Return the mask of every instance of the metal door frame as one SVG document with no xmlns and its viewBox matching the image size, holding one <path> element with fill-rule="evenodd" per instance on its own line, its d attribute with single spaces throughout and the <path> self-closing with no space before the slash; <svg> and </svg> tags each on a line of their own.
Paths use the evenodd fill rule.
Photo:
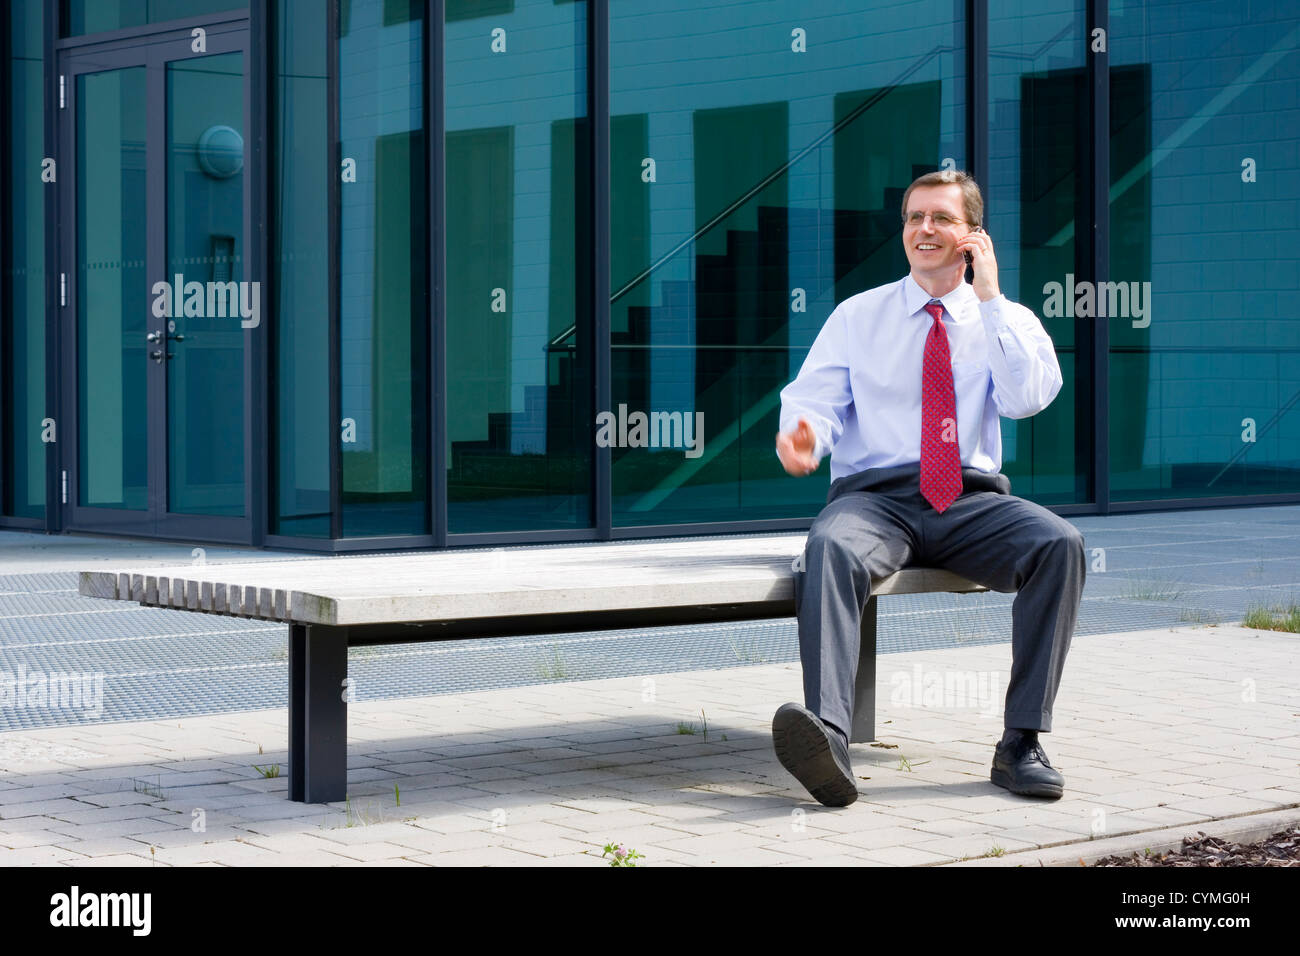
<svg viewBox="0 0 1300 956">
<path fill-rule="evenodd" d="M 200 20 L 114 32 L 97 42 L 81 36 L 57 43 L 57 65 L 62 101 L 57 111 L 58 219 L 58 279 L 53 303 L 62 347 L 58 356 L 62 413 L 58 438 L 60 469 L 56 494 L 61 506 L 60 527 L 66 530 L 253 544 L 261 538 L 265 448 L 261 416 L 265 408 L 267 303 L 261 202 L 263 173 L 262 106 L 253 94 L 261 68 L 255 64 L 249 16 L 223 14 Z M 166 68 L 168 63 L 236 52 L 243 54 L 243 107 L 245 151 L 243 202 L 243 280 L 260 282 L 259 327 L 244 330 L 243 393 L 244 513 L 242 517 L 178 514 L 167 512 L 169 453 L 167 419 L 167 362 L 147 373 L 148 507 L 142 511 L 79 505 L 80 445 L 76 255 L 77 231 L 76 78 L 84 74 L 141 66 L 146 69 L 146 278 L 151 284 L 165 268 L 167 235 L 166 126 Z M 205 30 L 204 52 L 192 50 L 195 29 Z M 64 275 L 66 279 L 66 305 L 58 287 Z M 141 361 L 147 361 L 148 343 L 141 341 Z"/>
</svg>

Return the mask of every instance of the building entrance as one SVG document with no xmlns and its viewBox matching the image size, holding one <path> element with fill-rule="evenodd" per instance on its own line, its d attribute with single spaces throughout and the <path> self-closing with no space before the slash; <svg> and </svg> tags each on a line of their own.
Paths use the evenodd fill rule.
<svg viewBox="0 0 1300 956">
<path fill-rule="evenodd" d="M 59 438 L 66 529 L 251 542 L 255 459 L 261 456 L 248 440 L 264 299 L 249 257 L 251 215 L 247 160 L 249 35 L 245 19 L 67 48 L 60 53 L 59 169 L 61 238 L 59 288 L 64 422 Z"/>
</svg>

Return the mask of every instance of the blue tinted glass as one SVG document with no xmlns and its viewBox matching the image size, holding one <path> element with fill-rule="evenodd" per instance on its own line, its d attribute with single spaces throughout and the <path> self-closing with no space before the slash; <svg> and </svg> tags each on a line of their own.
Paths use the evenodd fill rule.
<svg viewBox="0 0 1300 956">
<path fill-rule="evenodd" d="M 519 0 L 499 16 L 452 18 L 471 12 L 469 4 L 448 5 L 445 43 L 446 103 L 446 246 L 447 490 L 449 530 L 454 533 L 588 527 L 591 523 L 592 326 L 589 133 L 586 112 L 586 3 Z"/>
<path fill-rule="evenodd" d="M 1294 2 L 1279 0 L 1244 5 L 1128 1 L 1111 11 L 1111 288 L 1105 294 L 1110 332 L 1110 479 L 1114 498 L 1136 500 L 1300 491 L 1300 369 L 1300 262 L 1295 249 L 1300 229 L 1300 35 Z"/>
<path fill-rule="evenodd" d="M 755 2 L 680 10 L 651 0 L 612 0 L 611 10 L 612 396 L 608 442 L 612 447 L 614 523 L 632 525 L 810 516 L 825 503 L 829 467 L 805 479 L 786 476 L 774 452 L 781 388 L 796 376 L 812 341 L 838 302 L 860 291 L 899 279 L 908 272 L 900 219 L 902 193 L 915 177 L 946 162 L 965 166 L 964 26 L 955 4 L 933 0 L 885 7 L 856 3 Z"/>
<path fill-rule="evenodd" d="M 999 284 L 1005 295 L 1035 311 L 1054 342 L 1063 376 L 1063 388 L 1047 409 L 1025 420 L 1002 419 L 1003 472 L 1011 478 L 1014 494 L 1048 504 L 1090 501 L 1091 444 L 1078 440 L 1090 421 L 1091 388 L 1075 378 L 1079 347 L 1087 348 L 1092 330 L 1091 320 L 1070 318 L 1048 301 L 1044 288 L 1064 288 L 1077 270 L 1076 218 L 1087 186 L 1079 165 L 1088 121 L 1084 66 L 1085 6 L 1083 0 L 1047 0 L 1030 8 L 1014 0 L 993 0 L 989 6 L 990 25 L 989 130 L 991 179 L 986 185 L 988 215 L 985 227 L 996 243 Z"/>
<path fill-rule="evenodd" d="M 44 194 L 30 187 L 34 170 L 41 170 L 44 153 L 42 3 L 37 0 L 16 0 L 8 6 L 11 51 L 7 67 L 9 84 L 3 95 L 8 96 L 10 161 L 4 185 L 10 209 L 2 244 L 8 251 L 5 273 L 0 282 L 5 299 L 0 312 L 0 337 L 7 345 L 0 359 L 0 414 L 4 414 L 4 447 L 0 449 L 2 500 L 0 514 L 40 518 L 44 513 L 46 448 L 41 435 L 46 430 L 45 397 Z"/>
</svg>

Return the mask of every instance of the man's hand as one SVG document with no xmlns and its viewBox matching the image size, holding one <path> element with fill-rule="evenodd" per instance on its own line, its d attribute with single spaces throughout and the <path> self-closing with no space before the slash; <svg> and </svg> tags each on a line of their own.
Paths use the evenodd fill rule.
<svg viewBox="0 0 1300 956">
<path fill-rule="evenodd" d="M 968 233 L 956 242 L 956 247 L 959 253 L 969 252 L 972 256 L 973 279 L 972 283 L 973 289 L 981 301 L 989 301 L 1001 295 L 997 277 L 997 265 L 992 242 L 988 234 L 982 231 Z"/>
<path fill-rule="evenodd" d="M 818 463 L 813 454 L 816 440 L 812 429 L 807 420 L 801 417 L 795 429 L 789 433 L 779 432 L 776 437 L 776 449 L 780 460 L 787 473 L 796 476 L 804 476 L 817 469 Z"/>
</svg>

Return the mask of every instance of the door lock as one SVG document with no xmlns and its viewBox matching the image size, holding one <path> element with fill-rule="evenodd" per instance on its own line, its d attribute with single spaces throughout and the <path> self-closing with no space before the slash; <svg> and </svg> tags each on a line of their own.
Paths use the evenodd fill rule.
<svg viewBox="0 0 1300 956">
<path fill-rule="evenodd" d="M 160 342 L 163 341 L 164 335 L 161 329 L 147 333 L 146 337 L 146 341 L 150 343 Z"/>
</svg>

